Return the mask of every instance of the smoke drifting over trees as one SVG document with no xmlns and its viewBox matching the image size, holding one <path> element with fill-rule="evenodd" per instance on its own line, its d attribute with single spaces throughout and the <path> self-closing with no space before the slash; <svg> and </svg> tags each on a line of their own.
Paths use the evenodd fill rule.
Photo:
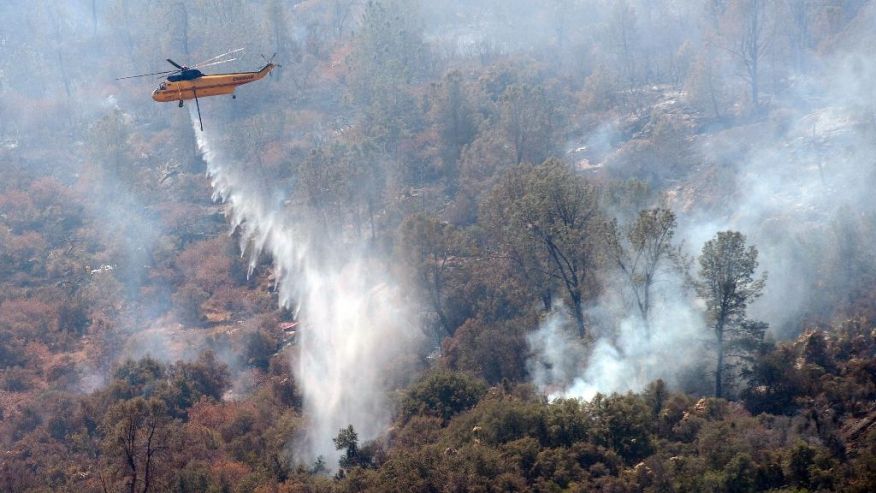
<svg viewBox="0 0 876 493">
<path fill-rule="evenodd" d="M 0 491 L 386 491 L 541 490 L 636 491 L 874 490 L 876 262 L 876 206 L 871 198 L 876 160 L 876 6 L 867 0 L 549 0 L 381 0 L 9 1 L 0 4 L 0 299 Z M 155 78 L 114 79 L 168 68 L 165 58 L 189 65 L 238 47 L 237 59 L 211 73 L 255 70 L 277 51 L 273 77 L 237 89 L 236 97 L 201 98 L 205 133 L 195 123 L 195 111 L 152 102 Z"/>
</svg>

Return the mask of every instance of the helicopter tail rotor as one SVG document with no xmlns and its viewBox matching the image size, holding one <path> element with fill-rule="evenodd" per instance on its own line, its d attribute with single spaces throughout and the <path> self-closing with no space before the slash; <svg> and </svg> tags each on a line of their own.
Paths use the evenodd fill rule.
<svg viewBox="0 0 876 493">
<path fill-rule="evenodd" d="M 274 52 L 269 59 L 262 54 L 259 55 L 264 59 L 266 65 L 272 64 L 277 67 L 281 67 L 281 65 L 279 64 L 273 64 L 273 61 L 277 54 L 277 52 Z M 272 71 L 267 74 L 271 77 L 273 76 Z"/>
</svg>

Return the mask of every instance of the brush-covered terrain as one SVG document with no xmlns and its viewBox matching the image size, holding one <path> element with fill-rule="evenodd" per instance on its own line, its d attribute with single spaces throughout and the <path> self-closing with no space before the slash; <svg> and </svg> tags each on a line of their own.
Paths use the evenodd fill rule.
<svg viewBox="0 0 876 493">
<path fill-rule="evenodd" d="M 876 491 L 876 203 L 871 199 L 876 177 L 876 5 L 867 0 L 441 0 L 6 1 L 0 5 L 0 490 L 101 492 L 586 491 L 629 492 Z M 151 102 L 156 79 L 113 80 L 131 74 L 169 70 L 165 57 L 189 64 L 240 47 L 237 61 L 204 72 L 257 70 L 274 51 L 279 66 L 269 78 L 238 88 L 236 97 L 202 98 L 203 133 L 191 108 Z"/>
</svg>

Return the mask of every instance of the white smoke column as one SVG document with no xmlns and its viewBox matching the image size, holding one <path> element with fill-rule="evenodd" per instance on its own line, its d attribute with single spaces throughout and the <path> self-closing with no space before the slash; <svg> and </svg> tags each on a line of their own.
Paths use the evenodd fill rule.
<svg viewBox="0 0 876 493">
<path fill-rule="evenodd" d="M 577 372 L 584 355 L 584 349 L 577 338 L 573 334 L 568 311 L 562 304 L 555 304 L 549 314 L 541 323 L 538 330 L 530 333 L 527 338 L 532 354 L 527 363 L 529 373 L 534 384 L 545 393 L 551 394 L 562 392 Z"/>
<path fill-rule="evenodd" d="M 622 306 L 605 307 L 618 302 L 607 297 L 600 301 L 601 308 L 610 312 L 598 325 L 607 325 L 605 333 L 597 335 L 589 354 L 582 342 L 575 335 L 572 321 L 566 307 L 556 306 L 537 330 L 529 335 L 529 342 L 532 353 L 529 362 L 530 373 L 539 389 L 551 398 L 564 397 L 591 399 L 598 393 L 607 394 L 642 390 L 655 379 L 662 379 L 671 385 L 677 383 L 680 376 L 702 361 L 704 344 L 704 323 L 700 310 L 696 309 L 692 300 L 685 297 L 679 280 L 668 277 L 662 280 L 664 285 L 656 294 L 649 331 L 637 316 L 630 315 L 616 319 L 611 313 L 625 313 Z"/>
<path fill-rule="evenodd" d="M 294 447 L 297 463 L 309 463 L 322 456 L 328 467 L 333 468 L 339 455 L 331 441 L 341 428 L 352 423 L 362 441 L 374 438 L 387 428 L 390 418 L 386 397 L 386 370 L 411 349 L 418 333 L 405 308 L 404 297 L 397 284 L 388 277 L 385 263 L 367 256 L 362 245 L 322 245 L 310 234 L 304 220 L 293 220 L 271 193 L 261 190 L 242 166 L 221 155 L 204 132 L 196 129 L 197 143 L 205 161 L 214 192 L 214 199 L 225 202 L 232 228 L 241 231 L 241 252 L 249 251 L 250 269 L 255 267 L 259 253 L 265 250 L 273 257 L 281 305 L 288 307 L 296 302 L 303 325 L 299 340 L 300 360 L 295 375 L 303 394 L 305 415 L 308 419 L 305 435 Z"/>
</svg>

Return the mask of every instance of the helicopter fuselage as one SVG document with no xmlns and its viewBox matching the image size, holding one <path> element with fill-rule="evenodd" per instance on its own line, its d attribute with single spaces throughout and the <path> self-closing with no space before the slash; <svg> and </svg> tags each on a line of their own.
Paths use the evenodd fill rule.
<svg viewBox="0 0 876 493">
<path fill-rule="evenodd" d="M 233 94 L 237 86 L 249 83 L 263 78 L 276 66 L 272 63 L 268 63 L 261 70 L 254 72 L 243 72 L 207 75 L 202 75 L 198 70 L 190 69 L 185 70 L 177 76 L 171 76 L 152 93 L 152 98 L 158 102 L 170 102 L 181 101 L 204 97 Z"/>
</svg>

